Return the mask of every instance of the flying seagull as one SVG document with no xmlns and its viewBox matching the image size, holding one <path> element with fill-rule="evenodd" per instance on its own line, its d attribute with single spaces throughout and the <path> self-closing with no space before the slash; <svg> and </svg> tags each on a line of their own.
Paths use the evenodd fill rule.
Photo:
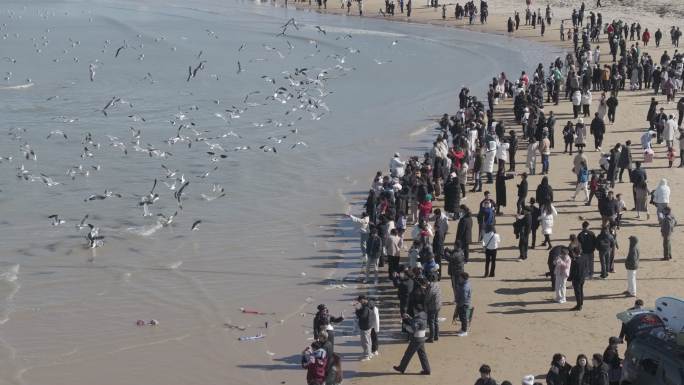
<svg viewBox="0 0 684 385">
<path fill-rule="evenodd" d="M 192 224 L 191 229 L 191 231 L 195 231 L 199 230 L 199 226 L 202 221 L 201 220 L 197 220 Z"/>
<path fill-rule="evenodd" d="M 54 214 L 47 217 L 50 219 L 52 219 L 52 225 L 54 226 L 58 226 L 67 222 L 59 217 L 57 214 Z"/>
</svg>

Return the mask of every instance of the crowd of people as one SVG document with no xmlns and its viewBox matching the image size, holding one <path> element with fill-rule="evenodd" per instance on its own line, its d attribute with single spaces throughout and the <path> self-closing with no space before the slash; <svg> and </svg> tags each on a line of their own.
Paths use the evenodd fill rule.
<svg viewBox="0 0 684 385">
<path fill-rule="evenodd" d="M 485 102 L 472 95 L 466 86 L 460 91 L 458 112 L 441 117 L 430 151 L 403 159 L 398 152 L 391 158 L 387 172 L 377 171 L 361 214 L 348 216 L 358 227 L 365 284 L 380 284 L 380 270 L 386 263 L 388 279 L 397 290 L 398 311 L 408 344 L 402 361 L 393 369 L 403 374 L 417 352 L 424 376 L 432 373 L 425 346 L 440 340 L 439 320 L 443 297 L 439 282 L 448 276 L 455 306 L 452 321 L 461 328 L 456 336 L 466 337 L 472 324 L 474 296 L 466 268 L 473 248 L 481 249 L 485 257 L 483 278 L 496 277 L 497 250 L 504 244 L 517 244 L 520 262 L 527 260 L 529 249 L 536 249 L 539 228 L 543 239 L 539 245 L 548 249 L 548 274 L 555 301 L 563 305 L 567 300 L 567 282 L 571 281 L 576 304 L 571 311 L 582 311 L 585 281 L 606 278 L 616 271 L 615 254 L 626 231 L 627 245 L 624 267 L 627 278 L 626 296 L 636 297 L 640 254 L 638 237 L 621 228 L 629 199 L 612 190 L 626 179 L 632 186 L 633 210 L 640 219 L 643 212 L 650 221 L 649 205 L 653 205 L 662 237 L 663 261 L 672 259 L 671 241 L 677 222 L 670 208 L 671 190 L 665 177 L 652 190 L 644 164 L 655 162 L 654 150 L 663 147 L 669 167 L 673 167 L 675 142 L 679 141 L 680 167 L 684 167 L 684 96 L 677 103 L 678 117 L 659 106 L 658 95 L 665 95 L 665 104 L 672 103 L 683 86 L 684 56 L 676 50 L 671 56 L 666 51 L 657 61 L 646 52 L 651 33 L 638 23 L 629 24 L 619 20 L 603 25 L 601 13 L 590 12 L 585 19 L 585 5 L 572 13 L 572 28 L 560 27 L 562 40 L 567 36 L 573 42 L 571 52 L 550 62 L 547 70 L 541 62 L 529 76 L 524 70 L 518 78 L 508 78 L 504 72 L 492 79 Z M 582 220 L 580 232 L 568 234 L 568 243 L 553 246 L 554 222 L 563 212 L 556 207 L 557 198 L 548 176 L 552 171 L 550 154 L 555 150 L 555 139 L 562 137 L 565 155 L 573 156 L 570 179 L 575 182 L 574 202 L 579 194 L 585 206 L 592 206 L 595 197 L 600 220 L 596 234 L 588 220 Z M 562 353 L 554 354 L 546 380 L 547 384 L 606 385 L 619 382 L 620 359 L 616 345 L 622 340 L 612 336 L 604 354 L 579 355 L 572 367 Z M 616 120 L 619 94 L 651 88 L 654 96 L 647 112 L 645 128 L 636 145 L 629 140 L 614 144 L 604 153 L 604 137 Z M 306 351 L 306 365 L 320 361 L 328 368 L 312 384 L 335 384 L 339 360 L 333 352 L 331 325 L 342 320 L 318 314 L 314 327 L 319 329 L 314 347 Z M 364 361 L 378 355 L 379 312 L 371 300 L 359 295 L 356 313 Z M 497 221 L 509 204 L 507 188 L 512 179 L 517 179 L 513 229 L 516 240 L 503 238 L 497 231 Z M 563 102 L 572 103 L 574 119 L 566 121 L 559 136 L 555 135 L 560 124 L 551 108 Z M 549 6 L 544 13 L 527 8 L 524 25 L 551 25 L 552 13 Z M 496 106 L 511 98 L 514 121 L 504 125 Z M 482 365 L 477 385 L 495 384 L 489 365 Z M 612 61 L 606 64 L 599 47 L 591 45 L 607 37 Z M 593 149 L 601 154 L 598 164 L 592 165 L 587 156 L 589 135 L 593 136 Z M 513 34 L 521 24 L 519 12 L 508 20 L 508 31 Z M 539 171 L 543 175 L 538 186 L 531 192 L 528 179 Z M 672 26 L 670 43 L 677 48 L 681 31 Z M 536 385 L 534 376 L 525 376 L 522 385 Z M 661 45 L 662 31 L 656 30 L 656 45 Z M 454 244 L 447 244 L 446 235 L 455 233 Z M 472 195 L 479 201 L 469 206 L 464 203 Z M 632 159 L 636 147 L 643 160 Z M 526 156 L 522 162 L 515 158 L 521 150 Z M 600 271 L 595 271 L 595 255 L 599 258 Z M 599 93 L 597 103 L 591 92 Z M 321 361 L 320 356 L 334 358 Z"/>
</svg>

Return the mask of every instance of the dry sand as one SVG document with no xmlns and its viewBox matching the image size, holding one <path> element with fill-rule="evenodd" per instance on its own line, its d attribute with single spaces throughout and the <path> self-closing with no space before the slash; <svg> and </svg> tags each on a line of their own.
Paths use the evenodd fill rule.
<svg viewBox="0 0 684 385">
<path fill-rule="evenodd" d="M 627 236 L 636 235 L 640 240 L 642 257 L 638 277 L 638 296 L 651 305 L 660 295 L 684 296 L 684 278 L 680 251 L 684 244 L 684 239 L 677 230 L 673 240 L 674 260 L 667 262 L 662 261 L 661 237 L 656 219 L 636 219 L 633 211 L 625 212 L 623 229 L 619 233 L 620 248 L 616 257 L 615 273 L 606 280 L 591 280 L 585 286 L 585 306 L 582 312 L 568 311 L 575 305 L 572 289 L 568 288 L 568 303 L 561 305 L 554 302 L 549 282 L 545 277 L 547 253 L 546 249 L 531 250 L 528 261 L 518 262 L 517 244 L 512 231 L 516 179 L 508 181 L 508 205 L 496 226 L 504 239 L 499 254 L 496 278 L 481 279 L 484 270 L 483 255 L 477 246 L 466 269 L 472 276 L 475 316 L 470 334 L 464 338 L 455 337 L 456 326 L 450 324 L 453 306 L 443 306 L 440 316 L 449 320 L 442 324 L 442 337 L 438 343 L 426 345 L 433 373 L 430 377 L 396 374 L 392 369 L 401 359 L 406 344 L 397 335 L 399 326 L 397 305 L 383 309 L 383 342 L 380 356 L 362 365 L 349 383 L 362 385 L 392 382 L 398 384 L 471 384 L 477 379 L 479 366 L 485 362 L 493 368 L 493 375 L 499 382 L 507 379 L 518 385 L 524 375 L 532 374 L 543 379 L 554 353 L 563 352 L 573 365 L 577 354 L 603 352 L 609 337 L 619 333 L 619 323 L 614 315 L 632 305 L 634 300 L 622 294 L 626 289 L 626 274 L 624 260 L 628 247 Z M 560 214 L 556 219 L 552 238 L 555 245 L 566 244 L 569 234 L 578 232 L 583 218 L 590 221 L 595 232 L 600 223 L 595 201 L 592 207 L 568 200 L 574 191 L 571 156 L 562 153 L 562 127 L 571 117 L 571 103 L 563 100 L 559 106 L 546 106 L 545 111 L 553 110 L 558 117 L 556 132 L 556 147 L 551 157 L 550 181 L 556 192 L 556 206 Z M 669 40 L 669 26 L 676 25 L 676 15 L 682 15 L 684 4 L 661 0 L 612 2 L 604 0 L 601 10 L 604 22 L 614 19 L 637 21 L 653 32 L 659 26 L 664 32 L 663 44 L 657 49 L 652 44 L 645 50 L 658 60 L 663 50 L 674 51 Z M 640 159 L 639 136 L 646 126 L 645 117 L 652 91 L 620 92 L 616 123 L 607 127 L 604 149 L 630 138 L 635 145 L 632 149 L 635 159 Z M 448 7 L 446 22 L 441 19 L 441 10 L 425 8 L 421 1 L 416 1 L 410 21 L 465 28 L 492 34 L 506 34 L 506 19 L 517 9 L 523 15 L 524 1 L 489 0 L 490 23 L 469 25 L 453 18 L 453 5 Z M 564 50 L 570 49 L 571 42 L 558 41 L 560 18 L 569 18 L 572 11 L 581 1 L 561 1 L 551 0 L 554 18 L 544 37 L 539 36 L 541 30 L 522 25 L 513 37 L 553 44 Z M 663 145 L 657 145 L 655 162 L 646 165 L 651 190 L 660 178 L 667 177 L 672 185 L 672 202 L 678 202 L 684 182 L 681 169 L 668 169 Z M 510 120 L 512 108 L 511 99 L 497 106 L 495 117 L 505 116 L 507 128 L 521 129 Z M 377 10 L 384 7 L 383 0 L 364 0 L 365 17 L 382 17 Z M 387 304 L 395 302 L 396 290 L 386 285 L 377 290 L 375 297 Z M 633 207 L 631 183 L 616 184 L 615 192 L 623 194 L 628 207 Z M 471 193 L 465 203 L 476 210 L 482 194 Z M 448 279 L 441 282 L 444 301 L 453 299 Z M 347 13 L 332 0 L 328 2 L 328 13 Z M 675 104 L 665 105 L 665 97 L 659 94 L 657 98 L 669 113 L 676 113 Z M 589 150 L 590 167 L 597 168 L 599 153 Z M 420 372 L 419 360 L 415 356 L 406 373 Z M 453 245 L 456 223 L 452 222 L 446 245 Z M 654 13 L 666 5 L 672 8 L 665 18 Z M 675 203 L 673 209 L 676 217 L 684 218 L 684 210 Z M 541 176 L 529 177 L 531 191 L 536 188 Z M 603 36 L 601 51 L 605 60 L 609 49 Z M 520 149 L 517 156 L 518 162 L 524 161 L 526 150 Z M 594 93 L 592 113 L 596 110 L 599 93 Z M 408 20 L 399 13 L 397 4 L 397 15 L 386 19 Z M 594 1 L 587 1 L 588 11 L 593 9 Z M 554 58 L 549 58 L 544 65 L 545 69 Z M 483 187 L 494 191 L 493 184 Z M 526 171 L 519 163 L 517 171 Z M 533 6 L 546 7 L 545 3 Z"/>
</svg>

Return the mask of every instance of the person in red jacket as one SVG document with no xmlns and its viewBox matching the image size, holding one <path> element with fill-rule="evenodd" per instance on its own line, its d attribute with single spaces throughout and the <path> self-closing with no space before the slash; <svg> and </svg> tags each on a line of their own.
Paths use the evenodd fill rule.
<svg viewBox="0 0 684 385">
<path fill-rule="evenodd" d="M 645 29 L 645 30 L 642 36 L 642 40 L 644 44 L 644 48 L 645 47 L 647 46 L 650 39 L 651 35 L 648 29 Z"/>
</svg>

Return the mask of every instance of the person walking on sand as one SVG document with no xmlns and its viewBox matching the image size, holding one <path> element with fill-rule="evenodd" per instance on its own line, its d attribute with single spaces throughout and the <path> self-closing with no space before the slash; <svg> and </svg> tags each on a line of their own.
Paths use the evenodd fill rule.
<svg viewBox="0 0 684 385">
<path fill-rule="evenodd" d="M 579 171 L 577 173 L 577 182 L 575 192 L 571 199 L 575 202 L 577 195 L 580 191 L 584 193 L 585 196 L 584 201 L 585 203 L 589 201 L 589 192 L 588 188 L 589 176 L 589 171 L 586 162 L 582 161 L 579 167 Z"/>
<path fill-rule="evenodd" d="M 555 289 L 555 301 L 561 304 L 566 303 L 566 286 L 567 280 L 570 274 L 571 262 L 568 249 L 563 247 L 559 256 L 558 255 L 554 261 Z"/>
<path fill-rule="evenodd" d="M 457 315 L 461 324 L 461 329 L 456 336 L 463 337 L 467 336 L 468 332 L 471 315 L 472 299 L 472 291 L 469 279 L 469 274 L 463 271 L 459 273 L 457 285 L 457 289 L 455 292 L 455 305 L 456 305 L 454 317 L 452 322 L 454 323 Z"/>
<path fill-rule="evenodd" d="M 531 217 L 529 207 L 523 206 L 514 223 L 514 231 L 515 235 L 519 240 L 518 244 L 519 254 L 519 260 L 526 260 L 528 255 L 529 239 L 530 234 L 531 230 Z"/>
<path fill-rule="evenodd" d="M 624 145 L 621 145 L 620 150 L 618 161 L 619 173 L 619 183 L 623 183 L 623 174 L 626 169 L 628 172 L 628 178 L 631 174 L 632 170 L 632 163 L 631 144 L 632 144 L 631 140 L 627 140 Z"/>
<path fill-rule="evenodd" d="M 540 142 L 539 149 L 541 155 L 542 169 L 542 175 L 547 175 L 549 171 L 550 164 L 551 144 L 550 140 L 548 138 L 548 134 L 543 132 L 542 139 Z"/>
<path fill-rule="evenodd" d="M 635 236 L 630 236 L 629 239 L 630 244 L 628 253 L 625 260 L 625 266 L 627 273 L 627 291 L 624 293 L 630 296 L 635 297 L 637 293 L 637 285 L 636 280 L 637 276 L 637 272 L 639 265 L 639 259 L 640 255 L 639 251 L 638 238 Z"/>
<path fill-rule="evenodd" d="M 441 309 L 442 298 L 441 291 L 437 277 L 437 272 L 432 273 L 427 275 L 428 283 L 428 289 L 425 302 L 425 310 L 427 314 L 427 320 L 430 336 L 426 342 L 431 343 L 439 340 L 439 313 Z"/>
<path fill-rule="evenodd" d="M 418 311 L 413 318 L 406 314 L 404 316 L 405 318 L 410 319 L 409 323 L 406 327 L 409 333 L 409 343 L 407 347 L 400 363 L 398 366 L 393 366 L 394 370 L 404 375 L 404 373 L 413 356 L 417 353 L 422 367 L 421 375 L 430 375 L 431 371 L 427 354 L 425 350 L 426 332 L 426 313 L 421 309 L 422 305 L 418 305 Z"/>
<path fill-rule="evenodd" d="M 541 246 L 547 246 L 549 250 L 552 248 L 551 239 L 551 235 L 553 231 L 554 217 L 558 215 L 558 213 L 552 203 L 540 206 L 541 214 L 539 218 L 542 228 L 542 232 L 544 236 L 544 240 L 541 244 Z"/>
<path fill-rule="evenodd" d="M 482 239 L 482 245 L 484 249 L 485 255 L 485 272 L 484 277 L 495 277 L 495 273 L 497 252 L 501 239 L 500 235 L 496 231 L 494 225 L 487 225 L 484 235 Z"/>
<path fill-rule="evenodd" d="M 606 130 L 605 126 L 605 122 L 600 118 L 598 113 L 595 113 L 595 116 L 590 125 L 590 133 L 594 136 L 594 140 L 595 146 L 596 151 L 601 151 L 601 148 L 604 136 Z"/>
<path fill-rule="evenodd" d="M 596 249 L 598 250 L 600 263 L 601 267 L 601 271 L 600 278 L 604 279 L 608 277 L 608 273 L 610 262 L 610 253 L 615 244 L 615 239 L 609 232 L 607 225 L 603 225 L 600 233 L 596 238 Z"/>
<path fill-rule="evenodd" d="M 664 215 L 662 210 L 669 205 L 670 201 L 670 188 L 668 185 L 668 181 L 666 178 L 662 178 L 659 182 L 656 188 L 653 193 L 652 201 L 656 205 L 657 211 L 656 212 L 659 223 L 661 222 Z"/>
<path fill-rule="evenodd" d="M 562 132 L 565 146 L 563 153 L 568 153 L 569 150 L 569 155 L 573 155 L 573 149 L 575 137 L 575 130 L 574 126 L 572 122 L 568 121 Z"/>
<path fill-rule="evenodd" d="M 677 221 L 673 215 L 672 215 L 670 207 L 666 206 L 662 209 L 663 217 L 660 224 L 662 239 L 663 237 L 663 260 L 672 260 L 671 238 L 674 231 L 675 226 L 677 225 Z"/>
</svg>

